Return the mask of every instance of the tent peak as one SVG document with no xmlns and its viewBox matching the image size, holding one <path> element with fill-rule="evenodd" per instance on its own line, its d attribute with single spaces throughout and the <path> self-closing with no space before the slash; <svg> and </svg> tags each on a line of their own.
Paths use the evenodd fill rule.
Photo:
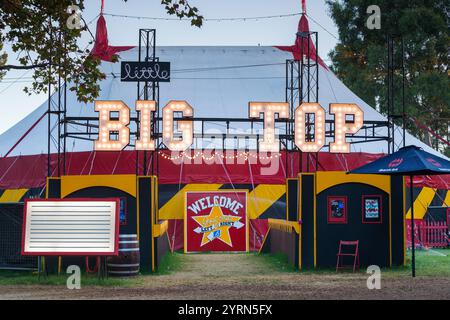
<svg viewBox="0 0 450 320">
<path fill-rule="evenodd" d="M 274 46 L 280 50 L 290 52 L 293 54 L 294 60 L 299 61 L 305 59 L 309 59 L 318 62 L 326 71 L 328 68 L 322 59 L 318 55 L 316 51 L 316 47 L 311 34 L 307 17 L 306 13 L 303 13 L 298 24 L 298 28 L 294 45 L 288 46 Z"/>
</svg>

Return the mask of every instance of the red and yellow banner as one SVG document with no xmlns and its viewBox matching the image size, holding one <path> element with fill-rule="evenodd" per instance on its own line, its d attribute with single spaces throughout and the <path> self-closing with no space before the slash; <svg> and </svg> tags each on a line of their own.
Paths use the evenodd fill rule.
<svg viewBox="0 0 450 320">
<path fill-rule="evenodd" d="M 228 252 L 237 252 L 248 251 L 248 227 L 247 204 L 247 191 L 239 191 L 234 190 L 230 191 L 188 192 L 186 192 L 184 228 L 185 245 L 184 246 L 185 252 L 207 252 L 211 251 Z"/>
</svg>

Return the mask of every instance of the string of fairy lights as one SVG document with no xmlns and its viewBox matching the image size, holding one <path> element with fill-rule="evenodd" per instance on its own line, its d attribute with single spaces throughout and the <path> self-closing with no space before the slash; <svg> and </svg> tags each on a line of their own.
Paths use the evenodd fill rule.
<svg viewBox="0 0 450 320">
<path fill-rule="evenodd" d="M 216 22 L 239 21 L 254 21 L 272 19 L 286 18 L 291 17 L 299 16 L 303 13 L 299 12 L 295 12 L 297 13 L 285 14 L 271 15 L 265 16 L 243 17 L 234 17 L 212 18 L 203 18 L 203 21 L 208 22 Z M 181 18 L 159 17 L 142 16 L 128 15 L 108 13 L 104 12 L 103 15 L 112 17 L 121 18 L 133 19 L 140 20 L 150 20 L 173 21 L 191 21 L 187 18 Z"/>
<path fill-rule="evenodd" d="M 303 14 L 302 12 L 297 12 L 289 14 L 283 14 L 263 16 L 245 17 L 234 17 L 212 18 L 203 18 L 203 21 L 208 22 L 238 22 L 257 21 L 261 21 L 286 18 L 297 17 Z M 103 13 L 103 15 L 118 18 L 133 19 L 138 20 L 171 21 L 191 21 L 187 18 L 183 18 L 157 17 L 129 15 L 107 13 Z M 340 38 L 334 34 L 321 24 L 309 14 L 305 13 L 308 18 L 331 36 L 337 40 Z"/>
<path fill-rule="evenodd" d="M 200 158 L 205 161 L 212 161 L 220 158 L 226 160 L 233 160 L 241 158 L 245 161 L 247 161 L 251 158 L 262 160 L 268 160 L 277 159 L 282 155 L 279 153 L 274 153 L 269 155 L 265 155 L 260 153 L 252 152 L 238 152 L 234 154 L 230 155 L 225 154 L 221 153 L 216 153 L 197 151 L 193 153 L 188 153 L 184 151 L 179 153 L 175 156 L 169 155 L 159 150 L 158 153 L 163 159 L 172 161 L 176 161 L 184 159 L 195 160 Z"/>
</svg>

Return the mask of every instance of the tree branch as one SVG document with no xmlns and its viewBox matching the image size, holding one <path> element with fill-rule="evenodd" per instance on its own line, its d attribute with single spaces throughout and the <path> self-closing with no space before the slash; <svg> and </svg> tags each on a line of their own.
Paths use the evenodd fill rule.
<svg viewBox="0 0 450 320">
<path fill-rule="evenodd" d="M 38 68 L 45 67 L 49 65 L 48 63 L 43 63 L 41 64 L 29 65 L 25 66 L 13 65 L 6 65 L 0 66 L 0 70 L 9 70 L 14 69 L 21 70 L 25 70 Z"/>
</svg>

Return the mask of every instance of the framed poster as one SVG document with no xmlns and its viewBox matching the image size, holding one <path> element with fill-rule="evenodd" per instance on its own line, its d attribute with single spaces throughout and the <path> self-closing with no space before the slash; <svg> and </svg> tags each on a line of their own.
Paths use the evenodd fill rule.
<svg viewBox="0 0 450 320">
<path fill-rule="evenodd" d="M 247 212 L 247 191 L 234 190 L 232 191 L 216 191 L 194 192 L 186 192 L 185 205 L 184 230 L 184 249 L 185 253 L 192 252 L 208 252 L 212 251 L 225 252 L 247 252 L 249 249 L 249 240 L 248 236 L 249 228 Z"/>
<path fill-rule="evenodd" d="M 330 196 L 326 199 L 328 199 L 328 207 L 327 222 L 330 224 L 346 224 L 347 222 L 347 197 L 343 196 Z"/>
<path fill-rule="evenodd" d="M 364 195 L 362 198 L 362 223 L 382 223 L 382 199 L 381 195 Z"/>
</svg>

